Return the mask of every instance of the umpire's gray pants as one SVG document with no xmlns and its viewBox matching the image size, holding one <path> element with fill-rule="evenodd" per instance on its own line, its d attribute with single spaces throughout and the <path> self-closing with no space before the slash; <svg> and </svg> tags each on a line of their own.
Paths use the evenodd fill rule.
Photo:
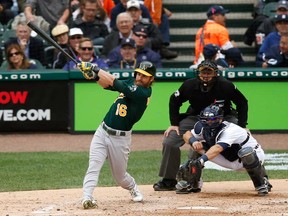
<svg viewBox="0 0 288 216">
<path fill-rule="evenodd" d="M 183 135 L 186 131 L 191 130 L 192 130 L 195 124 L 199 119 L 195 116 L 188 116 L 180 122 L 179 127 L 180 135 L 177 135 L 176 131 L 171 131 L 168 136 L 164 138 L 162 145 L 162 158 L 159 172 L 159 176 L 164 178 L 171 179 L 175 179 L 181 162 L 181 154 L 180 147 L 184 145 L 185 143 L 183 139 Z M 227 115 L 226 117 L 225 115 L 225 120 L 230 122 L 237 123 L 238 121 L 236 117 L 231 115 Z"/>
</svg>

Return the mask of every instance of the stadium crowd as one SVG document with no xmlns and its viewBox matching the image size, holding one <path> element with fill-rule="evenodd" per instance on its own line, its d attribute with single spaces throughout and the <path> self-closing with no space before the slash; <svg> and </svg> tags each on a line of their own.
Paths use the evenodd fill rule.
<svg viewBox="0 0 288 216">
<path fill-rule="evenodd" d="M 45 41 L 27 26 L 27 21 L 32 21 L 54 39 L 64 49 L 77 60 L 82 61 L 83 53 L 87 52 L 91 62 L 99 61 L 104 63 L 105 68 L 135 68 L 142 60 L 148 60 L 154 63 L 157 68 L 161 68 L 163 59 L 176 59 L 179 53 L 170 48 L 170 28 L 169 19 L 172 15 L 171 11 L 164 7 L 162 0 L 65 0 L 61 1 L 55 0 L 48 1 L 42 0 L 0 0 L 0 35 L 1 39 L 0 70 L 44 68 L 49 69 L 70 69 L 75 67 L 69 65 L 69 59 Z M 250 46 L 254 44 L 257 51 L 255 58 L 255 66 L 264 68 L 271 67 L 287 67 L 288 51 L 288 45 L 286 41 L 288 30 L 288 4 L 286 0 L 274 1 L 255 0 L 255 7 L 252 13 L 253 21 L 244 34 L 244 43 Z M 226 14 L 234 12 L 219 5 L 211 5 L 206 12 L 207 19 L 196 33 L 195 42 L 195 58 L 191 60 L 191 68 L 195 68 L 205 59 L 211 59 L 215 60 L 219 68 L 245 66 L 241 50 L 230 37 L 226 24 Z M 263 11 L 270 2 L 274 2 L 275 14 L 266 15 Z M 12 67 L 11 62 L 23 60 L 30 62 L 22 67 Z M 88 38 L 92 40 L 92 47 L 81 47 L 80 44 Z M 22 51 L 13 52 L 11 48 L 12 44 L 19 45 Z"/>
</svg>

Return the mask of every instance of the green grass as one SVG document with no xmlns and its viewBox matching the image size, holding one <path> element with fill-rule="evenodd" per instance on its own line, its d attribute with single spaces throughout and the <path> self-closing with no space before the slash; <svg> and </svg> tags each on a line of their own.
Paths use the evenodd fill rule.
<svg viewBox="0 0 288 216">
<path fill-rule="evenodd" d="M 37 190 L 71 188 L 81 188 L 83 179 L 88 165 L 88 152 L 41 152 L 37 153 L 0 153 L 0 192 L 11 191 Z M 136 180 L 138 184 L 152 184 L 159 180 L 158 174 L 161 158 L 161 151 L 138 151 L 136 152 L 131 152 L 128 167 L 128 171 Z M 249 178 L 246 172 L 230 172 L 205 169 L 203 173 L 203 178 L 205 182 L 214 181 L 227 181 L 248 180 Z M 98 186 L 116 186 L 111 174 L 108 163 L 105 163 L 101 171 Z M 270 178 L 275 179 L 283 179 L 288 177 L 288 170 L 279 170 L 277 171 L 269 171 Z M 187 151 L 182 151 L 182 162 L 186 161 L 187 157 Z M 273 153 L 282 153 L 279 151 L 273 151 Z"/>
</svg>

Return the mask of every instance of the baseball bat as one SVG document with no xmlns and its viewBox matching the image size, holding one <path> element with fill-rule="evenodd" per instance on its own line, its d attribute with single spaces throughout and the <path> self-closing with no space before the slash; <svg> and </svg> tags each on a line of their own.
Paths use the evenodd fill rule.
<svg viewBox="0 0 288 216">
<path fill-rule="evenodd" d="M 78 62 L 70 55 L 55 41 L 46 33 L 41 29 L 38 27 L 37 27 L 31 20 L 27 22 L 27 25 L 38 34 L 46 41 L 48 42 L 62 53 L 69 59 L 72 60 L 77 66 Z"/>
</svg>

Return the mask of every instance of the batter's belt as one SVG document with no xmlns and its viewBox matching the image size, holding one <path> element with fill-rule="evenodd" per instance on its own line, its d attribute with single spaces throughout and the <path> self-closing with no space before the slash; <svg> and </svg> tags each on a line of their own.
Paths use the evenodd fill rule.
<svg viewBox="0 0 288 216">
<path fill-rule="evenodd" d="M 116 130 L 109 128 L 108 127 L 103 121 L 102 126 L 102 127 L 109 135 L 120 136 L 126 136 L 126 132 L 120 130 Z"/>
</svg>

